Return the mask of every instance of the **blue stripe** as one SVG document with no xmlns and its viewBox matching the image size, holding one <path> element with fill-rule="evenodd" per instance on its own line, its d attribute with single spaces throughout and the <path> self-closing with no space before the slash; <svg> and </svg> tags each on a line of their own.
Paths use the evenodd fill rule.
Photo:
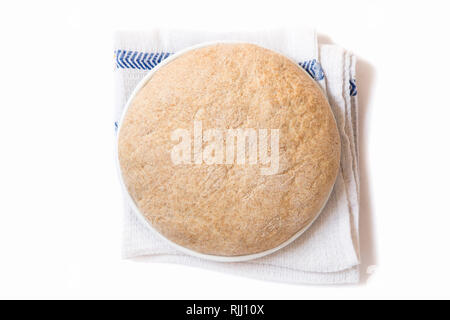
<svg viewBox="0 0 450 320">
<path fill-rule="evenodd" d="M 123 51 L 122 52 L 122 53 L 119 58 L 122 64 L 127 68 L 132 68 L 126 63 L 125 58 L 124 60 L 127 51 L 125 50 Z"/>
<path fill-rule="evenodd" d="M 357 89 L 356 80 L 355 79 L 351 79 L 349 80 L 350 96 L 356 96 L 358 92 L 357 93 Z"/>
<path fill-rule="evenodd" d="M 148 52 L 146 52 L 142 58 L 142 63 L 145 67 L 148 70 L 152 69 L 151 68 L 147 63 Z"/>
<path fill-rule="evenodd" d="M 152 53 L 136 51 L 116 50 L 115 55 L 116 68 L 121 69 L 127 69 L 150 70 L 171 55 L 172 53 L 168 52 L 164 52 Z"/>
<path fill-rule="evenodd" d="M 128 64 L 129 63 L 133 69 L 137 69 L 136 68 L 130 59 L 131 55 L 133 52 L 131 51 L 130 50 L 127 54 L 126 59 Z"/>
<path fill-rule="evenodd" d="M 121 63 L 120 59 L 121 53 L 122 55 L 122 50 L 117 50 L 116 58 L 116 62 L 118 66 L 118 68 L 125 68 L 125 66 Z"/>
<path fill-rule="evenodd" d="M 147 61 L 147 62 L 150 66 L 151 69 L 155 67 L 156 66 L 152 63 L 152 59 L 155 54 L 153 53 L 151 53 L 148 58 Z"/>
<path fill-rule="evenodd" d="M 116 67 L 119 69 L 128 69 L 151 70 L 164 60 L 169 57 L 172 53 L 168 52 L 152 52 L 154 53 L 136 51 L 118 50 L 116 52 Z M 324 73 L 320 63 L 315 59 L 299 62 L 299 65 L 314 79 L 318 81 L 324 79 Z M 351 88 L 356 87 L 353 80 L 353 84 L 351 81 Z M 353 88 L 350 92 L 354 93 Z"/>
<path fill-rule="evenodd" d="M 160 53 L 156 53 L 152 60 L 153 65 L 156 66 L 158 64 L 157 59 L 157 58 L 159 54 Z"/>
<path fill-rule="evenodd" d="M 322 68 L 320 64 L 316 59 L 312 59 L 312 60 L 301 62 L 299 64 L 312 78 L 318 81 L 324 79 L 324 73 Z"/>
<path fill-rule="evenodd" d="M 134 52 L 131 58 L 131 62 L 139 69 L 141 69 L 139 65 L 136 63 L 135 59 L 138 53 L 139 52 Z"/>
<path fill-rule="evenodd" d="M 143 54 L 144 53 L 140 52 L 136 60 L 136 62 L 139 66 L 140 68 L 144 70 L 145 68 L 141 63 L 141 57 Z"/>
</svg>

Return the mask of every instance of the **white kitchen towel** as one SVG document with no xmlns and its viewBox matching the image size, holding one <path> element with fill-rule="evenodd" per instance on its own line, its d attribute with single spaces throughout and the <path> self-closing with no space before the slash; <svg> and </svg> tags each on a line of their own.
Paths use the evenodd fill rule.
<svg viewBox="0 0 450 320">
<path fill-rule="evenodd" d="M 336 118 L 341 136 L 342 148 L 341 169 L 331 196 L 325 208 L 312 227 L 293 243 L 276 253 L 253 261 L 234 263 L 222 263 L 207 261 L 180 253 L 157 236 L 143 222 L 125 201 L 123 258 L 145 257 L 148 261 L 178 263 L 249 276 L 254 278 L 294 283 L 323 284 L 357 283 L 359 279 L 359 247 L 358 227 L 359 191 L 357 132 L 357 106 L 355 76 L 355 57 L 343 49 L 333 45 L 319 46 L 315 32 L 307 29 L 232 33 L 210 33 L 176 30 L 156 30 L 148 32 L 118 32 L 116 36 L 114 62 L 116 89 L 115 123 L 116 129 L 124 107 L 135 86 L 153 67 L 173 53 L 190 46 L 204 42 L 226 40 L 251 42 L 284 54 L 302 66 L 319 84 L 327 95 Z"/>
</svg>

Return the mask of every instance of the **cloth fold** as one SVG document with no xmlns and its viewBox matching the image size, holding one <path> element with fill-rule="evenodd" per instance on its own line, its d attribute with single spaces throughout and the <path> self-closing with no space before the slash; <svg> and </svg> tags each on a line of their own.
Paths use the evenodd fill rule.
<svg viewBox="0 0 450 320">
<path fill-rule="evenodd" d="M 124 227 L 123 258 L 132 258 L 145 256 L 148 261 L 177 263 L 243 275 L 254 278 L 292 283 L 329 284 L 358 283 L 359 279 L 359 233 L 358 229 L 359 199 L 358 149 L 357 132 L 357 103 L 355 78 L 356 62 L 354 55 L 339 47 L 332 45 L 319 45 L 314 30 L 300 29 L 298 30 L 277 30 L 258 32 L 226 33 L 210 33 L 176 30 L 155 30 L 147 32 L 117 32 L 115 42 L 115 72 L 116 94 L 115 123 L 116 127 L 128 99 L 137 83 L 156 65 L 173 53 L 190 46 L 204 42 L 233 40 L 254 43 L 281 53 L 290 58 L 304 68 L 319 84 L 327 96 L 335 116 L 341 137 L 342 145 L 341 168 L 333 191 L 328 202 L 320 216 L 308 231 L 290 245 L 271 255 L 247 262 L 229 263 L 212 262 L 189 256 L 179 252 L 162 240 L 149 229 L 126 202 L 124 209 Z"/>
</svg>

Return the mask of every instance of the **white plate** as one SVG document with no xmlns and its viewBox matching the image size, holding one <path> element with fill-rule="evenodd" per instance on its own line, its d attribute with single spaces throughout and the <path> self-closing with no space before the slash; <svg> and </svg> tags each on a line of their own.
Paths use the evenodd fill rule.
<svg viewBox="0 0 450 320">
<path fill-rule="evenodd" d="M 229 41 L 218 41 L 214 42 L 208 42 L 189 47 L 174 54 L 162 61 L 147 74 L 138 84 L 129 98 L 125 107 L 118 125 L 117 139 L 115 144 L 116 148 L 116 162 L 119 173 L 119 179 L 127 199 L 133 210 L 150 230 L 156 234 L 162 239 L 179 251 L 186 254 L 200 258 L 220 262 L 239 262 L 251 260 L 263 257 L 273 253 L 283 248 L 291 243 L 304 233 L 314 222 L 323 210 L 333 189 L 331 188 L 330 192 L 322 208 L 318 212 L 314 218 L 309 224 L 299 231 L 288 240 L 274 248 L 254 254 L 237 256 L 223 256 L 204 254 L 197 252 L 179 245 L 168 239 L 158 232 L 142 214 L 126 188 L 121 171 L 118 156 L 118 140 L 122 123 L 125 115 L 134 98 L 139 91 L 151 78 L 159 69 L 184 54 L 192 50 L 217 44 L 226 43 L 243 43 L 245 42 Z M 303 72 L 307 73 L 297 62 L 293 61 Z M 317 82 L 316 85 L 320 88 Z M 287 59 L 292 60 L 287 57 Z"/>
</svg>

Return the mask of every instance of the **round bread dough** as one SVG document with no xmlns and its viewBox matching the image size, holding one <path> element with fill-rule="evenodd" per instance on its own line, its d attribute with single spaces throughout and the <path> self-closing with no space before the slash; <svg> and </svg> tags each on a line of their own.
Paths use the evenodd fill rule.
<svg viewBox="0 0 450 320">
<path fill-rule="evenodd" d="M 188 51 L 162 66 L 136 94 L 123 117 L 118 137 L 118 153 L 121 173 L 126 187 L 137 207 L 154 229 L 176 244 L 203 254 L 222 256 L 241 256 L 263 252 L 281 245 L 310 224 L 322 209 L 332 189 L 339 169 L 340 151 L 340 138 L 332 111 L 320 88 L 310 76 L 291 60 L 275 52 L 255 45 L 243 43 L 228 43 L 211 45 Z M 175 129 L 186 129 L 194 139 L 194 121 L 201 123 L 204 132 L 209 129 L 227 130 L 240 128 L 269 129 L 279 129 L 279 167 L 275 174 L 262 174 L 260 169 L 269 166 L 261 163 L 199 164 L 195 163 L 193 141 L 191 147 L 192 163 L 175 164 L 170 157 L 177 142 L 172 139 Z M 267 142 L 270 147 L 270 133 Z"/>
</svg>

